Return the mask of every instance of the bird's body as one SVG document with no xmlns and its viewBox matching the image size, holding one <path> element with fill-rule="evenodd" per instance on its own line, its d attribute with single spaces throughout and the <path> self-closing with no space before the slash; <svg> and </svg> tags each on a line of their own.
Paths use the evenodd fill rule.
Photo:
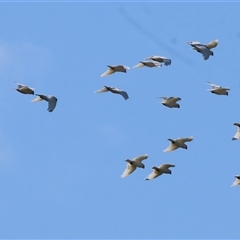
<svg viewBox="0 0 240 240">
<path fill-rule="evenodd" d="M 146 153 L 145 155 L 143 155 L 136 157 L 135 158 L 131 160 L 130 159 L 124 160 L 128 163 L 126 168 L 122 175 L 120 176 L 123 178 L 128 176 L 133 172 L 137 169 L 135 168 L 145 168 L 145 165 L 141 162 L 149 157 L 148 156 Z"/>
<path fill-rule="evenodd" d="M 126 100 L 130 97 L 128 96 L 127 92 L 123 91 L 120 89 L 115 87 L 105 86 L 101 89 L 94 92 L 97 93 L 102 93 L 110 91 L 111 92 L 115 94 L 119 94 L 123 96 L 122 97 Z"/>
<path fill-rule="evenodd" d="M 211 91 L 209 92 L 219 95 L 224 95 L 228 96 L 229 93 L 227 92 L 231 89 L 227 87 L 222 87 L 218 85 L 210 83 L 211 82 L 207 82 L 207 85 L 208 83 L 211 87 L 212 85 L 212 88 L 207 90 L 207 91 Z"/>
<path fill-rule="evenodd" d="M 168 168 L 172 167 L 176 167 L 175 166 L 174 164 L 163 164 L 158 167 L 155 167 L 155 166 L 151 169 L 153 169 L 153 172 L 146 177 L 145 180 L 151 180 L 158 177 L 163 174 L 171 174 L 171 170 Z"/>
<path fill-rule="evenodd" d="M 31 88 L 25 85 L 15 82 L 18 86 L 15 90 L 16 90 L 21 93 L 24 94 L 30 94 L 34 95 L 34 88 Z"/>
<path fill-rule="evenodd" d="M 189 137 L 187 138 L 179 138 L 175 140 L 171 139 L 167 139 L 171 142 L 169 147 L 164 150 L 163 152 L 168 152 L 173 151 L 179 148 L 187 149 L 187 144 L 186 146 L 185 142 L 191 142 L 193 139 L 193 137 Z"/>
<path fill-rule="evenodd" d="M 157 98 L 162 98 L 162 104 L 167 107 L 172 108 L 180 108 L 180 105 L 176 102 L 182 99 L 178 97 L 168 97 L 170 98 L 164 97 L 159 97 Z"/>
<path fill-rule="evenodd" d="M 49 95 L 35 94 L 37 96 L 36 98 L 32 100 L 32 102 L 36 102 L 44 100 L 48 102 L 48 109 L 46 109 L 50 112 L 51 112 L 55 109 L 57 102 L 57 98 L 54 96 Z"/>
<path fill-rule="evenodd" d="M 108 76 L 116 72 L 121 72 L 126 73 L 128 69 L 129 70 L 130 68 L 129 67 L 122 65 L 115 65 L 111 66 L 109 65 L 107 66 L 109 69 L 107 71 L 102 74 L 101 73 L 101 77 Z"/>
<path fill-rule="evenodd" d="M 152 56 L 145 59 L 146 60 L 150 60 L 155 61 L 160 63 L 164 63 L 165 66 L 169 66 L 171 63 L 171 59 L 161 56 Z"/>
<path fill-rule="evenodd" d="M 231 186 L 231 187 L 240 185 L 240 175 L 235 175 L 235 179 L 236 178 L 232 185 Z"/>
</svg>

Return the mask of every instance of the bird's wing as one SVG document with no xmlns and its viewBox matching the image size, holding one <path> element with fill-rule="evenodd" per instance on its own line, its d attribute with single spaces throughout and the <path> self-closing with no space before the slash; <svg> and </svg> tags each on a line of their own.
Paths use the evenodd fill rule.
<svg viewBox="0 0 240 240">
<path fill-rule="evenodd" d="M 126 177 L 136 170 L 136 167 L 130 164 L 127 164 L 127 166 L 125 170 L 122 174 L 121 176 L 122 178 Z"/>
<path fill-rule="evenodd" d="M 95 93 L 99 93 L 108 92 L 109 90 L 105 87 L 103 87 L 103 88 L 96 91 L 95 92 Z"/>
<path fill-rule="evenodd" d="M 133 161 L 141 162 L 142 161 L 148 158 L 148 155 L 146 154 L 144 155 L 142 155 L 134 158 Z"/>
<path fill-rule="evenodd" d="M 239 185 L 240 185 L 240 180 L 238 179 L 236 179 L 231 186 L 232 187 Z"/>
<path fill-rule="evenodd" d="M 57 102 L 57 98 L 55 97 L 50 97 L 48 101 L 48 109 L 46 109 L 50 112 L 52 112 L 56 106 Z"/>
<path fill-rule="evenodd" d="M 162 152 L 169 152 L 174 150 L 178 148 L 178 146 L 177 146 L 171 142 L 169 147 L 168 147 Z"/>
<path fill-rule="evenodd" d="M 163 100 L 167 100 L 169 98 L 165 97 L 155 97 L 158 98 L 162 98 Z"/>
<path fill-rule="evenodd" d="M 157 58 L 159 56 L 151 56 L 144 59 L 145 60 L 153 60 L 153 58 Z"/>
<path fill-rule="evenodd" d="M 195 45 L 194 47 L 198 52 L 202 53 L 204 60 L 207 60 L 211 54 L 212 53 L 211 50 L 206 47 L 207 46 L 201 45 Z"/>
<path fill-rule="evenodd" d="M 129 67 L 125 65 L 123 66 L 126 70 L 130 70 L 130 67 Z"/>
<path fill-rule="evenodd" d="M 176 102 L 181 100 L 181 98 L 179 97 L 175 97 L 174 100 Z"/>
<path fill-rule="evenodd" d="M 136 64 L 138 65 L 133 66 L 133 68 L 140 68 L 146 66 L 144 64 L 140 62 L 141 63 Z"/>
<path fill-rule="evenodd" d="M 214 84 L 213 84 L 208 81 L 207 82 L 208 85 L 209 83 L 210 87 L 211 85 L 213 89 L 216 89 L 221 87 L 221 86 Z"/>
<path fill-rule="evenodd" d="M 170 103 L 175 102 L 176 102 L 182 99 L 178 97 L 169 97 L 168 100 L 168 102 L 172 102 Z"/>
<path fill-rule="evenodd" d="M 116 71 L 111 68 L 110 67 L 107 71 L 102 74 L 101 73 L 101 77 L 107 76 L 112 74 Z"/>
<path fill-rule="evenodd" d="M 169 169 L 171 167 L 175 167 L 175 165 L 173 164 L 163 164 L 161 165 L 157 168 L 162 169 Z"/>
<path fill-rule="evenodd" d="M 147 180 L 151 180 L 155 178 L 159 175 L 154 169 L 152 172 L 153 173 L 151 173 L 144 179 Z"/>
<path fill-rule="evenodd" d="M 193 137 L 189 137 L 187 138 L 182 138 L 180 139 L 184 142 L 191 142 L 193 139 Z"/>
<path fill-rule="evenodd" d="M 238 124 L 239 123 L 234 123 L 235 126 L 237 126 L 237 132 L 236 133 L 232 139 L 232 140 L 236 140 L 240 138 L 240 126 L 236 124 Z"/>
<path fill-rule="evenodd" d="M 27 87 L 28 86 L 20 83 L 17 83 L 15 80 L 15 84 L 17 84 L 19 88 L 23 87 Z"/>
<path fill-rule="evenodd" d="M 204 60 L 207 60 L 211 54 L 213 52 L 205 46 L 199 45 L 201 46 L 195 46 L 196 50 L 202 53 Z"/>
<path fill-rule="evenodd" d="M 202 44 L 200 42 L 196 42 L 192 41 L 193 42 L 186 42 L 193 47 L 197 46 L 201 46 Z"/>
<path fill-rule="evenodd" d="M 230 90 L 230 88 L 226 87 L 220 87 L 220 89 L 225 90 Z"/>
<path fill-rule="evenodd" d="M 202 52 L 203 56 L 204 60 L 205 60 L 209 59 L 210 53 L 211 52 L 205 51 Z"/>
<path fill-rule="evenodd" d="M 218 40 L 214 40 L 212 41 L 205 45 L 210 49 L 216 47 L 218 44 Z"/>
<path fill-rule="evenodd" d="M 123 91 L 119 91 L 119 93 L 123 96 L 126 101 L 129 97 L 127 93 L 128 92 Z"/>
<path fill-rule="evenodd" d="M 44 100 L 44 99 L 39 96 L 36 97 L 36 98 L 31 101 L 34 102 L 38 102 Z"/>
</svg>

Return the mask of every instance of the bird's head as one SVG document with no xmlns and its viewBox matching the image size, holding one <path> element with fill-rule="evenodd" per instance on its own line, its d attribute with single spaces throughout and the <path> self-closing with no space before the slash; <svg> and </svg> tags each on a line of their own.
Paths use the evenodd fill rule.
<svg viewBox="0 0 240 240">
<path fill-rule="evenodd" d="M 152 166 L 152 169 L 157 171 L 158 173 L 159 171 L 158 167 L 154 166 L 153 168 Z"/>
<path fill-rule="evenodd" d="M 125 162 L 127 162 L 132 165 L 133 163 L 133 161 L 129 159 L 126 159 Z"/>
</svg>

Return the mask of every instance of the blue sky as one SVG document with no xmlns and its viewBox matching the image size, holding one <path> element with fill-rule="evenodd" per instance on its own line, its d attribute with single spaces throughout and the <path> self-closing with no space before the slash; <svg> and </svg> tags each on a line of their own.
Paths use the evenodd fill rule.
<svg viewBox="0 0 240 240">
<path fill-rule="evenodd" d="M 236 2 L 221 3 L 165 2 L 107 2 L 103 3 L 93 2 L 42 2 L 2 3 L 0 5 L 0 76 L 1 80 L 0 97 L 0 190 L 0 238 L 144 238 L 148 239 L 187 238 L 240 238 L 238 203 L 240 187 L 230 188 L 236 174 L 240 174 L 240 141 L 231 141 L 237 129 L 232 123 L 240 121 L 239 105 L 240 99 L 239 65 L 240 59 L 240 25 L 239 18 L 240 4 Z M 14 90 L 14 81 L 34 87 L 37 94 L 52 94 L 58 98 L 57 108 L 51 113 L 47 112 L 47 102 L 31 103 L 34 96 L 21 94 Z M 192 41 L 209 42 L 215 39 L 219 39 L 219 45 L 213 49 L 214 55 L 206 61 L 185 42 Z M 138 62 L 151 55 L 160 55 L 173 59 L 169 67 L 132 69 Z M 124 180 L 120 177 L 126 166 L 125 159 L 134 157 L 148 153 L 144 169 L 138 169 Z M 163 175 L 151 181 L 144 180 L 154 167 L 164 163 L 171 163 L 177 165 L 172 170 L 172 175 Z M 167 153 L 162 152 L 169 145 L 168 138 L 191 137 L 195 137 L 188 145 L 188 150 L 181 149 Z M 163 106 L 155 96 L 179 96 L 181 109 L 171 109 Z M 120 96 L 109 93 L 93 93 L 105 85 L 113 86 L 126 90 L 130 98 L 126 101 Z M 108 65 L 124 64 L 132 68 L 126 73 L 116 73 L 107 77 L 100 77 Z M 207 81 L 230 88 L 229 96 L 217 96 L 208 91 Z"/>
</svg>

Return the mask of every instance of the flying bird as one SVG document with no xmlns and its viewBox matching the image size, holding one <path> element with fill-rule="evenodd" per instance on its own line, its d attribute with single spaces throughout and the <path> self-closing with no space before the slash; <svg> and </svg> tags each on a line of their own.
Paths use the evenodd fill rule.
<svg viewBox="0 0 240 240">
<path fill-rule="evenodd" d="M 161 56 L 152 56 L 144 59 L 147 60 L 152 60 L 160 63 L 164 63 L 164 65 L 169 66 L 171 63 L 171 59 Z"/>
<path fill-rule="evenodd" d="M 204 60 L 207 60 L 211 54 L 212 56 L 214 55 L 213 51 L 209 50 L 217 46 L 218 44 L 218 40 L 214 40 L 212 41 L 207 44 L 203 44 L 199 42 L 187 42 L 188 44 L 192 46 L 194 50 L 195 50 L 203 55 Z"/>
<path fill-rule="evenodd" d="M 121 90 L 115 87 L 105 86 L 101 89 L 94 92 L 97 93 L 102 93 L 110 91 L 111 92 L 115 94 L 119 94 L 123 96 L 122 97 L 126 100 L 130 97 L 128 96 L 127 92 Z"/>
<path fill-rule="evenodd" d="M 133 66 L 133 68 L 137 68 L 146 67 L 144 66 L 149 67 L 158 67 L 158 68 L 162 66 L 161 64 L 162 63 L 149 61 L 145 62 L 147 61 L 143 62 L 145 61 L 140 61 L 137 65 Z"/>
<path fill-rule="evenodd" d="M 238 140 L 240 137 L 240 123 L 235 123 L 232 125 L 237 126 L 237 132 L 232 139 L 233 140 Z"/>
<path fill-rule="evenodd" d="M 48 102 L 48 109 L 46 109 L 50 112 L 51 112 L 55 109 L 57 102 L 57 98 L 54 96 L 49 95 L 35 94 L 37 96 L 36 98 L 32 100 L 32 102 L 36 102 L 44 100 Z"/>
<path fill-rule="evenodd" d="M 18 86 L 16 87 L 18 88 L 14 89 L 23 94 L 34 94 L 34 90 L 36 89 L 32 88 L 31 88 L 25 85 L 15 82 Z"/>
<path fill-rule="evenodd" d="M 121 65 L 116 65 L 112 66 L 108 65 L 107 67 L 109 68 L 107 71 L 102 74 L 101 73 L 101 77 L 108 76 L 116 72 L 121 72 L 126 73 L 127 71 L 127 70 L 131 69 L 127 66 Z"/>
<path fill-rule="evenodd" d="M 178 97 L 168 97 L 170 98 L 164 97 L 156 97 L 158 98 L 162 98 L 162 104 L 167 107 L 172 108 L 180 108 L 180 105 L 176 102 L 182 99 Z"/>
<path fill-rule="evenodd" d="M 133 159 L 132 160 L 128 159 L 124 160 L 127 162 L 127 166 L 125 170 L 121 176 L 123 178 L 128 176 L 136 170 L 136 168 L 145 168 L 145 165 L 141 162 L 149 157 L 148 156 L 147 154 L 144 155 L 136 157 Z"/>
<path fill-rule="evenodd" d="M 154 166 L 153 168 L 152 166 L 153 171 L 152 173 L 148 175 L 149 176 L 144 179 L 146 180 L 151 180 L 158 177 L 163 174 L 170 174 L 172 173 L 170 169 L 168 168 L 172 167 L 176 167 L 175 166 L 174 164 L 163 164 L 158 167 Z"/>
<path fill-rule="evenodd" d="M 231 187 L 240 185 L 240 175 L 235 175 L 235 179 L 236 178 L 232 185 L 231 186 Z"/>
<path fill-rule="evenodd" d="M 227 87 L 223 87 L 213 84 L 208 81 L 207 80 L 207 85 L 208 83 L 211 87 L 212 85 L 212 88 L 207 90 L 208 91 L 209 91 L 215 94 L 220 95 L 227 95 L 227 97 L 229 93 L 228 92 L 230 89 Z"/>
<path fill-rule="evenodd" d="M 171 142 L 169 147 L 164 150 L 163 152 L 168 152 L 173 151 L 179 148 L 187 149 L 187 144 L 186 146 L 185 142 L 191 142 L 193 139 L 193 137 L 189 137 L 187 138 L 179 138 L 175 140 L 169 139 L 167 139 Z"/>
</svg>

